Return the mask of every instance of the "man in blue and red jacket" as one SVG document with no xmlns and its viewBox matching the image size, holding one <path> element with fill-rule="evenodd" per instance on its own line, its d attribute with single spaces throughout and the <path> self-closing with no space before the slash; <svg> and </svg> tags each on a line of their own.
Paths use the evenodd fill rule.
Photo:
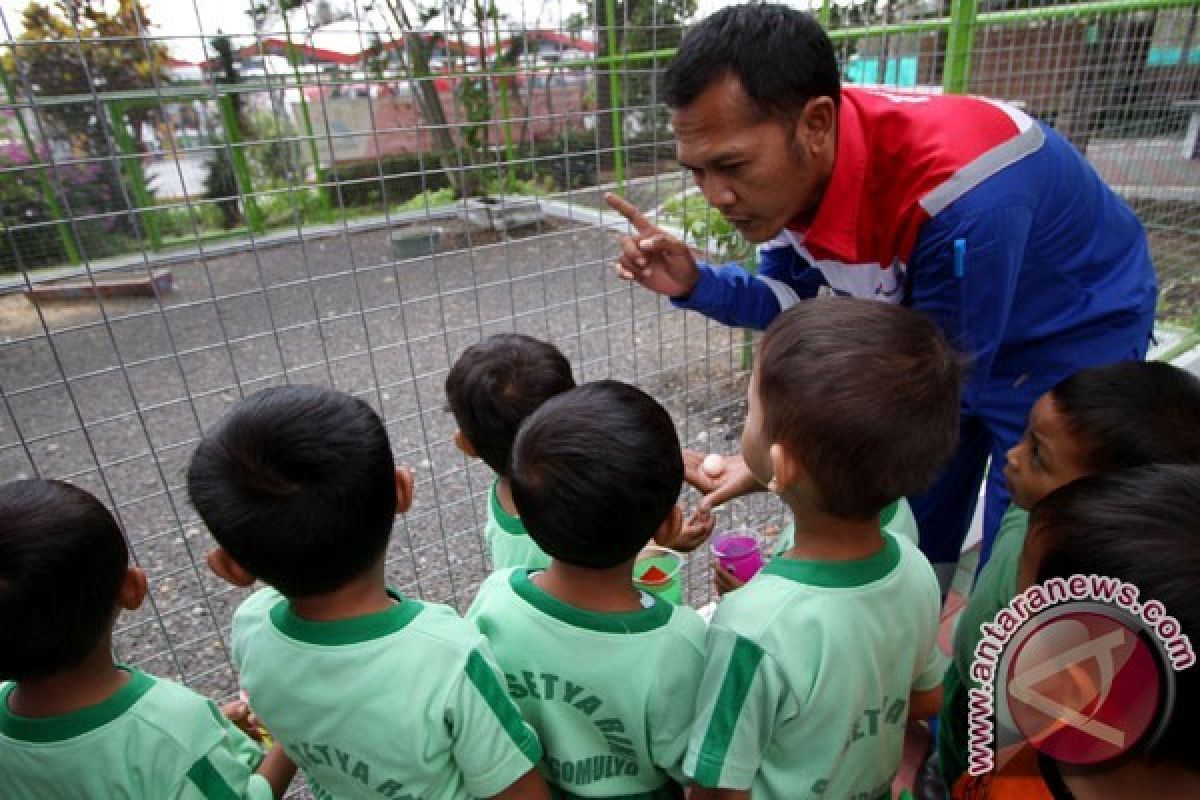
<svg viewBox="0 0 1200 800">
<path fill-rule="evenodd" d="M 912 501 L 924 551 L 945 582 L 952 572 L 972 515 L 987 460 L 991 456 L 984 517 L 984 559 L 1008 499 L 1002 475 L 1006 452 L 1021 438 L 1030 406 L 1044 391 L 1080 368 L 1144 356 L 1152 329 L 1157 286 L 1146 237 L 1134 214 L 1063 137 L 1012 106 L 980 98 L 842 88 L 832 44 L 812 16 L 780 6 L 747 4 L 718 11 L 690 30 L 664 77 L 663 95 L 670 106 L 679 162 L 691 171 L 704 196 L 751 242 L 761 243 L 757 275 L 736 266 L 697 263 L 684 244 L 662 232 L 622 198 L 609 196 L 609 203 L 633 223 L 634 234 L 623 238 L 617 273 L 725 324 L 764 329 L 779 312 L 827 287 L 837 293 L 908 305 L 932 317 L 973 362 L 963 400 L 960 449 L 933 489 Z M 710 506 L 759 487 L 735 460 L 704 501 Z M 694 467 L 689 474 L 699 486 L 708 480 Z"/>
</svg>

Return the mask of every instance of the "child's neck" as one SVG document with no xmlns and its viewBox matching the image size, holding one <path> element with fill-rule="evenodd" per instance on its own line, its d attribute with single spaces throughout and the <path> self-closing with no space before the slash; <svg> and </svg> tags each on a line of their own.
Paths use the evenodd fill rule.
<svg viewBox="0 0 1200 800">
<path fill-rule="evenodd" d="M 292 612 L 304 619 L 314 621 L 333 621 L 358 617 L 380 612 L 386 610 L 396 603 L 388 593 L 384 573 L 384 560 L 382 556 L 369 570 L 346 584 L 328 593 L 289 599 Z"/>
<path fill-rule="evenodd" d="M 128 682 L 130 674 L 114 665 L 111 654 L 111 637 L 107 636 L 79 666 L 40 679 L 19 681 L 8 699 L 9 711 L 21 717 L 40 718 L 63 715 L 100 703 L 109 698 Z"/>
<path fill-rule="evenodd" d="M 817 509 L 814 503 L 797 501 L 784 496 L 784 500 L 793 513 L 795 526 L 794 546 L 784 554 L 785 558 L 800 560 L 827 561 L 849 561 L 867 558 L 878 553 L 884 544 L 878 515 L 866 520 L 850 520 L 829 515 Z"/>
<path fill-rule="evenodd" d="M 519 517 L 512 495 L 511 489 L 511 485 L 507 477 L 499 476 L 496 489 L 497 498 L 501 506 L 505 512 L 514 517 Z"/>
<path fill-rule="evenodd" d="M 1098 771 L 1082 767 L 1059 765 L 1059 772 L 1076 800 L 1138 800 L 1145 797 L 1162 797 L 1167 798 L 1200 797 L 1200 773 L 1174 764 L 1150 763 L 1142 759 L 1134 759 L 1114 768 Z"/>
<path fill-rule="evenodd" d="M 618 566 L 606 569 L 595 569 L 573 566 L 553 558 L 546 570 L 533 576 L 534 584 L 552 596 L 574 607 L 596 612 L 625 612 L 642 610 L 641 594 L 632 584 L 632 559 Z"/>
</svg>

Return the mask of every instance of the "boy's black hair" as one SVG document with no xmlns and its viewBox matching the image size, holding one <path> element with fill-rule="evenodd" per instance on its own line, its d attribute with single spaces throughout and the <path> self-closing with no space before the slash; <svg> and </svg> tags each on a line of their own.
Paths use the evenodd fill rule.
<svg viewBox="0 0 1200 800">
<path fill-rule="evenodd" d="M 1157 599 L 1193 644 L 1200 641 L 1200 523 L 1200 465 L 1151 465 L 1080 478 L 1048 494 L 1031 509 L 1026 554 L 1037 559 L 1034 575 L 1037 582 L 1081 574 L 1115 578 L 1137 587 L 1143 601 Z M 1147 757 L 1197 769 L 1196 753 L 1200 751 L 1200 731 L 1194 723 L 1200 711 L 1200 669 L 1194 666 L 1174 673 L 1175 695 L 1172 717 L 1161 737 L 1142 751 Z M 1168 659 L 1174 648 L 1167 643 Z"/>
<path fill-rule="evenodd" d="M 621 382 L 606 380 L 583 385 L 549 400 L 523 423 L 514 445 L 510 481 L 517 510 L 530 535 L 548 555 L 569 565 L 599 569 L 614 567 L 632 559 L 667 518 L 678 500 L 683 480 L 683 462 L 678 436 L 668 412 L 647 393 Z"/>
<path fill-rule="evenodd" d="M 366 402 L 338 391 L 314 386 L 291 386 L 265 389 L 237 403 L 203 438 L 192 457 L 187 476 L 189 498 L 216 540 L 240 566 L 289 597 L 311 596 L 338 589 L 373 565 L 385 552 L 397 507 L 395 467 L 387 431 L 381 419 Z"/>
<path fill-rule="evenodd" d="M 794 119 L 812 98 L 827 96 L 838 106 L 841 102 L 839 69 L 832 43 L 813 15 L 780 5 L 752 3 L 728 7 L 713 13 L 688 30 L 663 76 L 662 95 L 667 106 L 674 109 L 686 108 L 713 84 L 729 75 L 735 76 L 760 118 Z"/>
<path fill-rule="evenodd" d="M 505 333 L 494 335 L 465 349 L 448 372 L 445 385 L 449 408 L 459 428 L 483 461 L 498 475 L 507 476 L 512 445 L 522 421 L 548 399 L 576 387 L 570 363 L 554 345 L 523 334 Z"/>
<path fill-rule="evenodd" d="M 103 504 L 88 492 L 63 482 L 46 480 L 20 480 L 0 486 L 0 628 L 6 640 L 0 651 L 0 679 L 23 680 L 43 678 L 79 665 L 110 631 L 117 615 L 118 594 L 129 564 L 128 547 L 118 524 Z"/>
<path fill-rule="evenodd" d="M 931 320 L 908 308 L 870 300 L 827 296 L 805 301 L 778 316 L 762 339 L 754 376 L 763 413 L 764 432 L 769 443 L 783 443 L 792 455 L 799 458 L 820 495 L 821 511 L 843 519 L 867 519 L 900 497 L 920 493 L 932 483 L 957 446 L 963 359 L 953 350 Z"/>
<path fill-rule="evenodd" d="M 1100 472 L 1153 463 L 1200 463 L 1200 379 L 1187 371 L 1166 363 L 1128 361 L 1083 370 L 1060 382 L 1050 393 L 1057 412 L 1062 414 L 1070 431 L 1081 439 L 1089 472 Z"/>
</svg>

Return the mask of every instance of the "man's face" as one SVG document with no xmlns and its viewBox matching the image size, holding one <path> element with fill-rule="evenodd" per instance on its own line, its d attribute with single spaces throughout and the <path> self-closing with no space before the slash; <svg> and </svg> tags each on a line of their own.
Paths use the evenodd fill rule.
<svg viewBox="0 0 1200 800">
<path fill-rule="evenodd" d="M 710 85 L 690 106 L 672 111 L 672 123 L 676 140 L 678 162 L 690 171 L 706 198 L 749 242 L 764 242 L 776 236 L 789 222 L 810 223 L 833 168 L 836 111 L 830 98 L 815 98 L 803 109 L 796 109 L 795 122 L 769 117 L 758 119 L 737 78 L 729 75 Z"/>
<path fill-rule="evenodd" d="M 1040 397 L 1031 410 L 1027 429 L 1022 439 L 1007 454 L 1004 475 L 1015 505 L 1027 510 L 1048 493 L 1089 473 L 1086 463 L 1087 452 L 1079 438 L 1069 428 L 1066 419 L 1055 406 L 1052 393 L 1048 392 Z"/>
</svg>

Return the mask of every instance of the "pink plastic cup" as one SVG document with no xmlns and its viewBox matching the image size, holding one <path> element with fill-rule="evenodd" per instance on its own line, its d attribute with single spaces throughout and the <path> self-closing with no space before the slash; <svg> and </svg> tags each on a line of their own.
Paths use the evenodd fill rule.
<svg viewBox="0 0 1200 800">
<path fill-rule="evenodd" d="M 714 536 L 709 547 L 720 565 L 744 583 L 750 580 L 764 565 L 764 560 L 760 551 L 758 539 L 753 535 L 744 531 L 732 531 Z"/>
</svg>

